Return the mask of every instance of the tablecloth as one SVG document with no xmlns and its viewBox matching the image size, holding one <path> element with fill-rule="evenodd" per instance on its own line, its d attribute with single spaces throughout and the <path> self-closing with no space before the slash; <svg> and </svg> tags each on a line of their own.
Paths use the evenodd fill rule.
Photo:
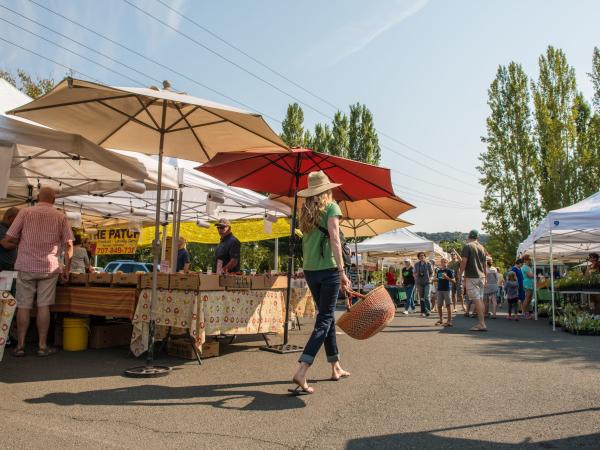
<svg viewBox="0 0 600 450">
<path fill-rule="evenodd" d="M 56 292 L 56 297 L 55 304 L 50 310 L 54 312 L 60 312 L 132 319 L 134 315 L 137 298 L 137 291 L 135 287 L 128 288 L 104 287 L 98 287 L 58 286 Z"/>
<path fill-rule="evenodd" d="M 310 318 L 315 317 L 316 312 L 316 308 L 309 288 L 305 287 L 303 288 L 292 288 L 292 292 L 290 304 L 290 311 L 292 321 L 295 317 L 302 318 Z"/>
<path fill-rule="evenodd" d="M 188 329 L 190 334 L 194 337 L 198 346 L 203 344 L 207 335 L 236 334 L 283 333 L 284 311 L 284 295 L 282 290 L 201 291 L 159 290 L 156 304 L 154 308 L 154 316 L 156 324 L 156 339 L 162 339 L 166 334 L 168 327 L 176 328 L 175 334 L 182 330 Z M 146 289 L 141 291 L 137 307 L 133 319 L 133 333 L 130 347 L 134 355 L 138 356 L 148 349 L 148 326 L 150 314 L 151 289 Z"/>
<path fill-rule="evenodd" d="M 14 314 L 16 309 L 16 301 L 11 294 L 10 291 L 0 291 L 0 361 L 2 360 L 4 349 L 6 344 Z"/>
</svg>

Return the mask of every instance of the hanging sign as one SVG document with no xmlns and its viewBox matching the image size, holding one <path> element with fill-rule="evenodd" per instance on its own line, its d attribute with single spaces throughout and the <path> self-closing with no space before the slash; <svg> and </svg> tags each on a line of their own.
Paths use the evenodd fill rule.
<svg viewBox="0 0 600 450">
<path fill-rule="evenodd" d="M 96 238 L 96 255 L 125 255 L 134 254 L 136 250 L 140 234 L 140 232 L 131 230 L 125 227 L 123 228 L 99 229 Z"/>
</svg>

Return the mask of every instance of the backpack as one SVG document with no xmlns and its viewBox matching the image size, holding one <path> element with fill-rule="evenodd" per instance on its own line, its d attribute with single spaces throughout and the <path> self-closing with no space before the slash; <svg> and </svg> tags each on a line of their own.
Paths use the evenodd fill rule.
<svg viewBox="0 0 600 450">
<path fill-rule="evenodd" d="M 351 258 L 351 250 L 348 244 L 342 231 L 340 229 L 339 235 L 342 251 L 342 256 L 344 267 L 350 267 L 352 263 Z M 319 225 L 318 227 L 321 232 L 325 238 L 329 239 L 330 238 L 328 229 L 325 228 Z M 324 250 L 323 245 L 325 241 L 323 238 L 321 245 L 321 257 L 324 257 Z"/>
</svg>

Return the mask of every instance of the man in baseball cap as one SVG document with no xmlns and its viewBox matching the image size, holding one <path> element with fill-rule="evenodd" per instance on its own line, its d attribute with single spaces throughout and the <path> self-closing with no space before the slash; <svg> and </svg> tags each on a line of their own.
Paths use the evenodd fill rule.
<svg viewBox="0 0 600 450">
<path fill-rule="evenodd" d="M 239 240 L 232 234 L 230 220 L 222 218 L 217 221 L 216 226 L 221 239 L 220 242 L 215 251 L 215 256 L 213 270 L 217 273 L 235 273 L 240 271 L 240 253 L 241 245 Z"/>
</svg>

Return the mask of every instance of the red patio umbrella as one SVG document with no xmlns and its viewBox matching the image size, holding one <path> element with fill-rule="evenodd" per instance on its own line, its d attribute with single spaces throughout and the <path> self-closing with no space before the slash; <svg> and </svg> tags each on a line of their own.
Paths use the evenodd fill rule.
<svg viewBox="0 0 600 450">
<path fill-rule="evenodd" d="M 219 153 L 206 163 L 197 169 L 214 177 L 230 185 L 294 198 L 291 232 L 293 233 L 296 226 L 297 196 L 298 191 L 307 187 L 307 179 L 310 172 L 323 170 L 332 182 L 343 184 L 332 191 L 334 198 L 339 201 L 348 200 L 352 201 L 373 198 L 394 196 L 391 179 L 391 174 L 389 169 L 326 154 L 303 148 L 295 148 L 291 152 L 281 153 L 237 152 Z M 283 346 L 267 348 L 282 353 L 292 351 L 299 351 L 298 347 L 288 345 L 289 304 L 291 293 L 291 281 L 294 247 L 290 238 L 290 259 L 288 263 L 288 283 L 286 303 L 286 313 Z"/>
</svg>

